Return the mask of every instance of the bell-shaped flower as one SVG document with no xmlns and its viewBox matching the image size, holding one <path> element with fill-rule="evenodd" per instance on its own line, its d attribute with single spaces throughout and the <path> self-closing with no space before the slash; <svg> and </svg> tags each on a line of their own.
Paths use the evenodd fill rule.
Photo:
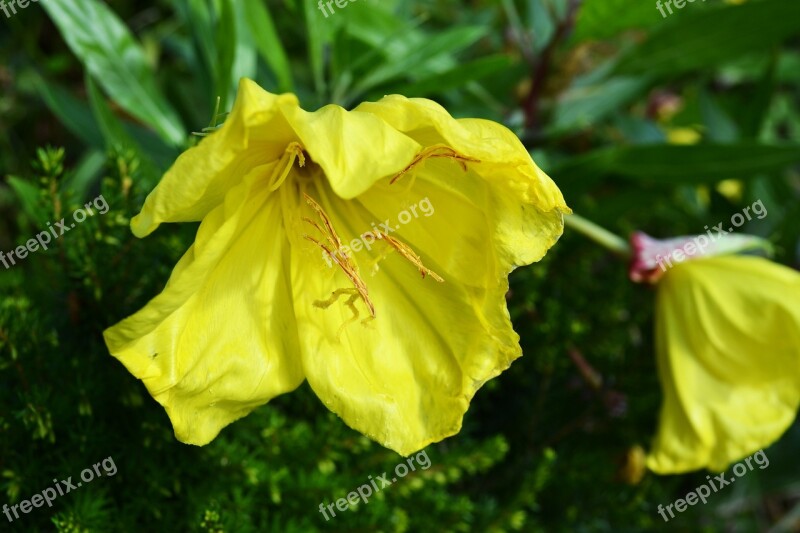
<svg viewBox="0 0 800 533">
<path fill-rule="evenodd" d="M 760 238 L 744 235 L 682 237 L 661 242 L 638 232 L 632 239 L 634 254 L 630 275 L 633 280 L 657 283 L 655 343 L 659 376 L 664 396 L 657 433 L 647 459 L 648 468 L 660 474 L 679 473 L 705 468 L 718 472 L 776 441 L 793 422 L 800 404 L 800 273 L 760 257 L 729 254 L 746 249 L 766 246 Z"/>
<path fill-rule="evenodd" d="M 242 81 L 234 108 L 223 126 L 178 158 L 131 222 L 133 234 L 144 238 L 164 222 L 202 221 L 193 245 L 178 263 L 163 291 L 138 312 L 104 332 L 109 351 L 144 383 L 154 398 L 165 407 L 180 441 L 200 445 L 211 442 L 223 427 L 307 380 L 318 397 L 350 426 L 403 455 L 458 432 L 473 395 L 488 380 L 505 370 L 522 353 L 506 307 L 507 276 L 514 268 L 540 260 L 563 232 L 563 214 L 570 212 L 554 182 L 536 166 L 519 140 L 507 128 L 486 120 L 454 119 L 435 102 L 392 95 L 349 112 L 333 104 L 311 113 L 301 109 L 294 94 L 272 95 L 248 80 Z"/>
</svg>

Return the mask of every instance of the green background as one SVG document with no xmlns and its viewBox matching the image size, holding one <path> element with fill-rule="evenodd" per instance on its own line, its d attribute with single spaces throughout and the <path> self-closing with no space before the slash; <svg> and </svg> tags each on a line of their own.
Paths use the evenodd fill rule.
<svg viewBox="0 0 800 533">
<path fill-rule="evenodd" d="M 624 236 L 638 229 L 659 237 L 698 233 L 761 199 L 769 214 L 741 229 L 773 240 L 779 262 L 798 268 L 800 253 L 800 1 L 694 2 L 664 18 L 650 0 L 356 1 L 325 18 L 312 0 L 160 0 L 148 6 L 128 1 L 41 0 L 0 21 L 0 250 L 7 252 L 101 193 L 112 207 L 11 269 L 0 269 L 0 503 L 16 503 L 111 456 L 118 474 L 97 479 L 10 524 L 0 515 L 0 530 L 29 531 L 624 531 L 799 531 L 800 518 L 799 424 L 766 451 L 771 463 L 666 524 L 655 511 L 705 482 L 706 472 L 661 477 L 648 473 L 637 484 L 627 483 L 637 468 L 635 446 L 647 447 L 655 430 L 660 399 L 653 345 L 654 292 L 628 282 L 625 264 L 569 230 L 542 262 L 512 273 L 509 306 L 525 355 L 475 396 L 460 434 L 425 449 L 432 466 L 413 472 L 369 501 L 326 522 L 318 509 L 395 466 L 401 458 L 346 427 L 304 384 L 226 429 L 212 444 L 200 449 L 178 443 L 163 410 L 105 348 L 100 332 L 141 307 L 162 289 L 174 264 L 193 240 L 196 224 L 168 225 L 143 241 L 133 238 L 127 225 L 165 169 L 211 120 L 218 96 L 222 112 L 230 109 L 239 77 L 250 76 L 271 92 L 295 92 L 306 110 L 334 102 L 347 108 L 394 93 L 436 99 L 456 117 L 492 118 L 515 131 L 577 212 Z M 595 388 L 575 361 L 585 361 L 603 381 Z M 694 132 L 692 146 L 673 143 L 686 130 Z"/>
</svg>

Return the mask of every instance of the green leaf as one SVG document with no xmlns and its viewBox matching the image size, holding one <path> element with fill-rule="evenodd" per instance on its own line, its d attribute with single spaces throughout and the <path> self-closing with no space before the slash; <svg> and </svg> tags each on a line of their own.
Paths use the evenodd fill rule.
<svg viewBox="0 0 800 533">
<path fill-rule="evenodd" d="M 450 54 L 455 54 L 468 47 L 481 38 L 488 32 L 486 27 L 460 27 L 448 30 L 428 38 L 424 46 L 417 47 L 406 54 L 384 63 L 362 78 L 356 86 L 356 92 L 364 92 L 378 85 L 394 79 L 405 77 L 411 72 L 418 71 L 426 68 L 430 63 Z"/>
<path fill-rule="evenodd" d="M 192 41 L 185 41 L 186 50 L 181 54 L 191 67 L 195 78 L 195 82 L 207 91 L 206 98 L 213 99 L 220 95 L 215 94 L 216 67 L 216 53 L 214 39 L 213 15 L 209 3 L 205 0 L 177 0 L 174 7 L 182 23 L 186 25 Z M 183 41 L 180 37 L 170 36 L 168 42 L 174 43 Z"/>
<path fill-rule="evenodd" d="M 225 108 L 230 109 L 237 93 L 240 79 L 244 77 L 251 79 L 256 78 L 258 65 L 258 54 L 255 39 L 249 24 L 246 9 L 247 4 L 255 4 L 251 2 L 233 2 L 232 7 L 234 12 L 236 31 L 236 37 L 234 58 L 228 82 L 229 86 L 228 104 Z"/>
<path fill-rule="evenodd" d="M 777 54 L 772 57 L 769 65 L 764 74 L 756 84 L 753 93 L 747 95 L 747 101 L 739 118 L 742 125 L 743 136 L 748 139 L 758 139 L 763 125 L 766 120 L 775 95 L 777 91 L 778 83 L 777 79 L 779 58 Z"/>
<path fill-rule="evenodd" d="M 144 168 L 153 172 L 158 173 L 167 167 L 177 156 L 175 149 L 164 144 L 162 140 L 151 132 L 117 117 L 109 106 L 102 92 L 94 81 L 87 74 L 86 79 L 86 85 L 91 107 L 103 133 L 107 149 L 132 148 L 141 159 Z"/>
<path fill-rule="evenodd" d="M 504 54 L 485 57 L 458 66 L 445 72 L 426 77 L 413 83 L 397 88 L 396 92 L 409 96 L 424 96 L 430 94 L 439 94 L 451 89 L 460 87 L 471 81 L 476 81 L 509 68 L 511 64 L 510 58 Z"/>
<path fill-rule="evenodd" d="M 32 75 L 33 85 L 50 110 L 68 130 L 89 145 L 101 149 L 104 145 L 103 136 L 88 106 L 83 102 L 73 97 L 66 89 L 51 81 L 44 79 L 37 75 Z"/>
<path fill-rule="evenodd" d="M 574 86 L 560 95 L 556 104 L 551 127 L 551 133 L 562 133 L 569 130 L 585 128 L 594 125 L 614 111 L 629 102 L 646 89 L 647 85 L 646 79 L 641 77 L 617 77 L 589 86 Z"/>
<path fill-rule="evenodd" d="M 228 97 L 231 87 L 233 67 L 237 51 L 237 32 L 235 12 L 230 0 L 221 0 L 221 8 L 215 30 L 215 47 L 216 51 L 215 64 L 215 95 L 221 98 L 221 104 L 226 110 L 229 106 Z"/>
<path fill-rule="evenodd" d="M 246 1 L 240 3 L 245 11 L 255 43 L 261 56 L 278 79 L 278 87 L 281 92 L 291 92 L 295 90 L 287 53 L 281 41 L 268 8 L 264 3 L 256 1 Z"/>
<path fill-rule="evenodd" d="M 324 59 L 325 48 L 330 44 L 331 38 L 330 31 L 331 33 L 330 25 L 324 22 L 322 13 L 318 11 L 317 4 L 312 0 L 303 0 L 304 13 L 308 40 L 308 49 L 309 59 L 313 76 L 314 84 L 318 99 L 324 100 L 327 92 L 327 83 L 324 73 L 325 64 Z"/>
<path fill-rule="evenodd" d="M 100 176 L 103 169 L 107 161 L 107 157 L 104 152 L 97 150 L 90 150 L 78 162 L 73 171 L 67 174 L 64 178 L 61 184 L 62 191 L 71 191 L 77 199 L 82 199 L 87 198 L 88 191 Z"/>
<path fill-rule="evenodd" d="M 740 140 L 740 135 L 736 124 L 733 120 L 719 104 L 714 97 L 705 90 L 701 90 L 699 95 L 698 102 L 703 121 L 707 128 L 706 138 L 711 141 L 717 143 L 732 143 Z"/>
<path fill-rule="evenodd" d="M 154 75 L 147 62 L 143 51 L 128 29 L 112 10 L 97 0 L 49 0 L 40 4 L 48 13 L 73 53 L 80 59 L 90 74 L 119 105 L 131 114 L 154 128 L 164 140 L 174 145 L 181 145 L 185 140 L 185 134 L 179 118 L 158 90 Z"/>
<path fill-rule="evenodd" d="M 621 60 L 617 67 L 617 73 L 638 74 L 647 74 L 666 77 L 674 77 L 696 70 L 718 65 L 750 53 L 767 50 L 794 35 L 800 35 L 800 2 L 781 0 L 752 0 L 740 5 L 723 5 L 718 7 L 688 11 L 688 7 L 676 17 L 676 23 L 663 25 L 654 30 L 645 42 L 631 49 Z"/>
<path fill-rule="evenodd" d="M 749 143 L 720 145 L 645 145 L 597 150 L 547 170 L 560 185 L 575 186 L 585 189 L 606 176 L 618 176 L 638 182 L 674 185 L 712 183 L 728 179 L 751 179 L 760 174 L 773 174 L 800 162 L 800 145 L 772 146 Z"/>
<path fill-rule="evenodd" d="M 655 0 L 649 1 L 614 0 L 585 0 L 578 13 L 574 34 L 575 41 L 607 39 L 614 36 L 625 30 L 634 29 L 648 29 L 664 19 L 656 7 Z"/>
<path fill-rule="evenodd" d="M 46 219 L 46 211 L 41 202 L 40 195 L 40 189 L 35 185 L 23 179 L 13 176 L 9 176 L 7 182 L 19 200 L 22 210 L 30 219 L 38 224 L 42 224 Z"/>
<path fill-rule="evenodd" d="M 543 0 L 528 0 L 528 4 L 527 23 L 533 35 L 534 46 L 537 51 L 543 50 L 552 39 L 556 31 L 556 22 L 548 7 L 548 3 Z"/>
<path fill-rule="evenodd" d="M 134 144 L 125 131 L 121 123 L 113 113 L 107 103 L 103 94 L 91 77 L 87 75 L 85 81 L 91 107 L 105 139 L 107 148 L 111 148 L 115 146 L 122 147 L 128 147 Z"/>
</svg>

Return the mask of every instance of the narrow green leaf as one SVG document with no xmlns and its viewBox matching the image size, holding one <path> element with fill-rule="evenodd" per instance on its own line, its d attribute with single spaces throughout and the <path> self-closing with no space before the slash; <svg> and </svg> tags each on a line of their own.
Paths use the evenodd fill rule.
<svg viewBox="0 0 800 533">
<path fill-rule="evenodd" d="M 95 82 L 87 75 L 85 81 L 92 109 L 106 140 L 106 148 L 132 148 L 140 157 L 145 168 L 152 169 L 154 173 L 167 167 L 177 155 L 172 147 L 165 145 L 161 139 L 148 130 L 142 128 L 137 125 L 126 122 L 115 115 L 109 106 L 102 92 Z"/>
<path fill-rule="evenodd" d="M 732 143 L 740 140 L 740 135 L 736 124 L 711 94 L 707 91 L 701 90 L 698 99 L 699 108 L 703 121 L 706 126 L 706 133 L 705 137 L 712 142 L 719 143 Z"/>
<path fill-rule="evenodd" d="M 273 72 L 278 80 L 278 87 L 281 92 L 293 92 L 294 86 L 288 56 L 281 42 L 268 7 L 264 3 L 257 1 L 242 2 L 242 6 L 245 11 L 255 43 L 261 56 Z"/>
<path fill-rule="evenodd" d="M 195 46 L 198 50 L 209 70 L 213 70 L 215 66 L 214 62 L 216 57 L 215 48 L 213 27 L 213 14 L 210 8 L 209 3 L 205 0 L 180 0 L 176 6 L 184 18 L 193 38 Z"/>
<path fill-rule="evenodd" d="M 543 50 L 552 39 L 555 34 L 556 28 L 556 22 L 553 17 L 553 15 L 548 8 L 548 3 L 544 0 L 527 0 L 527 24 L 532 33 L 534 46 L 537 51 Z"/>
<path fill-rule="evenodd" d="M 41 4 L 59 29 L 61 34 L 74 54 L 79 58 L 93 77 L 119 105 L 134 116 L 151 126 L 169 143 L 180 146 L 185 140 L 185 134 L 178 117 L 158 90 L 154 75 L 147 62 L 143 51 L 126 26 L 109 7 L 97 0 L 48 0 Z"/>
<path fill-rule="evenodd" d="M 101 173 L 107 161 L 107 157 L 105 153 L 99 150 L 90 150 L 83 155 L 76 165 L 73 171 L 67 174 L 64 178 L 61 184 L 61 189 L 65 191 L 71 191 L 76 198 L 82 199 L 87 198 L 88 192 L 102 174 Z"/>
<path fill-rule="evenodd" d="M 425 46 L 416 48 L 405 55 L 384 63 L 361 79 L 356 86 L 356 92 L 364 92 L 378 85 L 390 80 L 407 76 L 409 72 L 426 68 L 429 63 L 449 54 L 455 54 L 470 46 L 486 34 L 488 28 L 472 26 L 474 27 L 461 27 L 446 31 L 430 37 L 427 41 Z"/>
<path fill-rule="evenodd" d="M 215 45 L 216 53 L 215 62 L 216 66 L 215 79 L 215 95 L 221 98 L 221 106 L 226 109 L 229 107 L 228 96 L 231 88 L 233 67 L 237 50 L 237 31 L 234 8 L 231 4 L 232 0 L 220 0 L 221 7 L 215 30 Z"/>
<path fill-rule="evenodd" d="M 556 104 L 550 128 L 550 133 L 561 133 L 575 129 L 582 129 L 596 124 L 610 114 L 635 98 L 647 88 L 647 80 L 642 77 L 617 77 L 589 86 L 577 86 L 571 88 L 560 95 Z"/>
<path fill-rule="evenodd" d="M 105 140 L 107 148 L 129 146 L 133 144 L 132 140 L 127 135 L 120 121 L 113 113 L 106 102 L 103 94 L 91 77 L 87 73 L 85 80 L 90 103 L 96 119 L 99 124 Z"/>
<path fill-rule="evenodd" d="M 614 36 L 625 30 L 634 29 L 647 29 L 661 22 L 663 18 L 657 9 L 655 0 L 649 1 L 613 0 L 585 0 L 579 9 L 573 36 L 575 40 L 580 41 L 591 39 L 596 40 L 606 39 Z"/>
<path fill-rule="evenodd" d="M 749 143 L 741 143 L 732 145 L 656 146 L 642 146 L 620 152 L 612 163 L 610 171 L 640 181 L 671 183 L 705 183 L 734 178 L 743 179 L 754 178 L 757 174 L 779 172 L 800 161 L 800 146 L 771 146 Z"/>
<path fill-rule="evenodd" d="M 429 76 L 410 84 L 399 87 L 396 92 L 409 96 L 423 96 L 431 94 L 439 94 L 451 89 L 460 87 L 471 81 L 476 81 L 509 68 L 511 64 L 510 58 L 505 55 L 493 55 L 463 64 L 444 72 Z"/>
<path fill-rule="evenodd" d="M 325 52 L 325 48 L 330 44 L 330 26 L 324 21 L 323 16 L 318 10 L 317 5 L 314 0 L 303 0 L 304 13 L 306 24 L 306 28 L 308 39 L 308 53 L 316 92 L 318 99 L 324 100 L 327 92 L 327 82 L 324 73 L 325 64 L 324 60 Z"/>
<path fill-rule="evenodd" d="M 44 79 L 37 75 L 33 75 L 33 85 L 50 110 L 68 130 L 89 145 L 101 149 L 104 145 L 103 136 L 88 106 L 83 102 L 73 97 L 66 89 L 51 81 Z"/>
<path fill-rule="evenodd" d="M 655 29 L 644 43 L 631 49 L 621 60 L 617 67 L 617 73 L 648 74 L 656 76 L 673 77 L 692 71 L 718 65 L 750 53 L 767 50 L 792 36 L 800 35 L 800 2 L 783 0 L 752 0 L 740 5 L 724 5 L 713 8 L 681 11 L 679 23 L 663 25 Z"/>
<path fill-rule="evenodd" d="M 9 176 L 7 182 L 10 187 L 19 200 L 22 211 L 33 221 L 38 224 L 44 223 L 46 216 L 46 211 L 41 204 L 40 195 L 40 189 L 35 185 L 23 179 L 13 176 Z"/>
<path fill-rule="evenodd" d="M 258 54 L 255 40 L 247 17 L 246 6 L 253 2 L 239 2 L 233 1 L 232 5 L 236 29 L 236 37 L 234 57 L 228 82 L 228 96 L 226 110 L 231 108 L 238 90 L 239 80 L 244 77 L 252 79 L 256 78 L 258 63 Z"/>
<path fill-rule="evenodd" d="M 670 185 L 712 183 L 727 179 L 751 179 L 760 174 L 774 174 L 800 162 L 800 145 L 774 146 L 751 143 L 737 143 L 722 145 L 645 145 L 599 150 L 574 159 L 548 170 L 557 182 L 571 185 L 588 186 L 607 176 L 617 176 L 643 183 L 657 183 Z"/>
</svg>

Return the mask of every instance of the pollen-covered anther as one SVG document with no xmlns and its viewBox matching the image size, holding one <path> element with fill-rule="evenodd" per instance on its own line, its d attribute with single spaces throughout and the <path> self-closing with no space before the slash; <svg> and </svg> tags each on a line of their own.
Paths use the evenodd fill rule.
<svg viewBox="0 0 800 533">
<path fill-rule="evenodd" d="M 269 191 L 276 191 L 285 182 L 294 164 L 295 160 L 298 160 L 300 168 L 305 166 L 305 156 L 303 152 L 303 148 L 301 144 L 297 142 L 290 142 L 278 163 L 277 163 L 269 180 Z"/>
<path fill-rule="evenodd" d="M 363 323 L 376 317 L 375 308 L 369 296 L 367 286 L 360 276 L 357 265 L 342 246 L 342 242 L 335 230 L 329 218 L 319 204 L 304 192 L 304 197 L 308 205 L 315 211 L 322 222 L 322 225 L 306 217 L 302 217 L 304 221 L 316 229 L 324 238 L 326 242 L 322 242 L 318 239 L 305 233 L 303 237 L 321 248 L 333 262 L 338 265 L 353 284 L 355 288 L 339 289 L 333 292 L 329 300 L 313 302 L 315 306 L 324 309 L 335 303 L 341 294 L 349 294 L 354 295 L 345 303 L 354 312 L 354 317 L 343 325 L 344 326 L 353 321 L 357 320 L 359 313 L 354 304 L 356 299 L 360 297 L 369 311 L 370 316 Z"/>
<path fill-rule="evenodd" d="M 427 159 L 438 158 L 449 158 L 459 163 L 463 171 L 467 171 L 467 162 L 480 163 L 480 160 L 460 154 L 455 150 L 447 146 L 439 144 L 428 147 L 423 150 L 414 158 L 410 164 L 397 174 L 390 180 L 390 184 L 394 184 L 398 180 L 413 169 L 422 162 Z"/>
<path fill-rule="evenodd" d="M 401 241 L 390 236 L 386 233 L 379 230 L 374 230 L 361 235 L 362 239 L 366 236 L 370 235 L 377 240 L 383 240 L 406 259 L 417 267 L 423 279 L 428 275 L 436 281 L 442 283 L 445 281 L 444 279 L 423 264 L 421 258 L 415 253 L 411 247 Z"/>
</svg>

